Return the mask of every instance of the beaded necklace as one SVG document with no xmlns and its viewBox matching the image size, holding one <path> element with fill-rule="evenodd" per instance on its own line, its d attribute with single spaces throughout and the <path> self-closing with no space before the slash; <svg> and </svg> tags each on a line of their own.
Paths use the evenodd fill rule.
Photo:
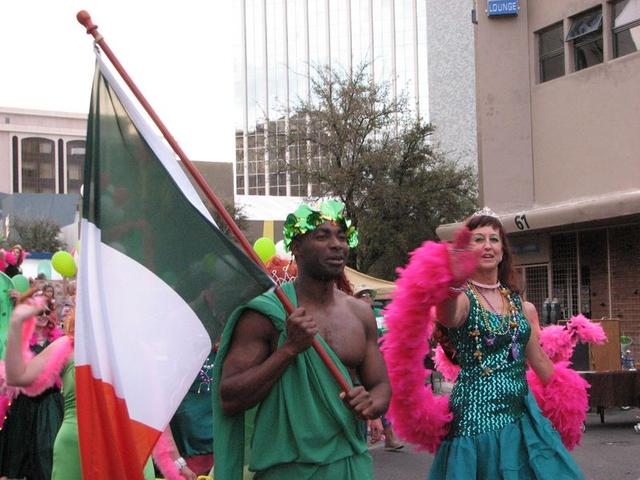
<svg viewBox="0 0 640 480">
<path fill-rule="evenodd" d="M 492 290 L 500 287 L 500 282 L 498 282 L 494 284 L 484 284 L 476 281 L 472 279 L 469 279 L 469 283 L 470 283 L 477 287 L 489 290 Z"/>
<path fill-rule="evenodd" d="M 490 308 L 493 312 L 499 315 L 501 315 L 500 313 L 493 305 L 489 300 L 488 297 L 483 294 L 482 291 L 474 286 L 472 286 L 474 290 L 474 292 L 480 295 L 485 302 Z M 505 299 L 503 295 L 502 294 L 500 298 L 502 303 L 503 308 L 502 311 L 505 311 Z M 496 289 L 498 288 L 497 286 Z"/>
<path fill-rule="evenodd" d="M 205 387 L 207 392 L 210 392 L 211 384 L 213 380 L 212 371 L 214 367 L 215 362 L 208 363 L 206 362 L 199 371 L 198 376 L 201 381 L 198 387 L 197 394 L 200 394 L 203 387 Z"/>
<path fill-rule="evenodd" d="M 480 301 L 480 296 L 484 297 L 475 287 L 475 286 L 468 281 L 468 288 L 475 300 L 481 312 L 482 322 L 486 332 L 483 336 L 479 327 L 478 320 L 478 316 L 475 316 L 475 324 L 469 335 L 474 338 L 475 346 L 475 350 L 473 355 L 478 361 L 482 369 L 482 375 L 485 376 L 492 374 L 495 370 L 502 368 L 505 364 L 511 360 L 517 360 L 520 356 L 520 348 L 517 342 L 519 335 L 519 324 L 517 316 L 518 312 L 516 305 L 511 296 L 511 292 L 506 288 L 500 285 L 499 288 L 503 301 L 507 303 L 508 307 L 508 313 L 504 315 L 497 314 L 500 318 L 500 325 L 495 329 L 491 328 L 488 311 Z M 483 362 L 483 345 L 485 348 L 494 347 L 497 337 L 510 335 L 511 339 L 511 343 L 501 364 L 493 368 L 486 366 Z"/>
</svg>

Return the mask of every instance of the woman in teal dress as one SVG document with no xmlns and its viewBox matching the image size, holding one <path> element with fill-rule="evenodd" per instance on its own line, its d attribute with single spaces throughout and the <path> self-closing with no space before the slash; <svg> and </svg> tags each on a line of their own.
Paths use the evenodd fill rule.
<svg viewBox="0 0 640 480">
<path fill-rule="evenodd" d="M 211 385 L 216 351 L 212 351 L 207 358 L 192 385 L 171 420 L 170 425 L 174 440 L 179 453 L 183 456 L 189 468 L 198 475 L 206 475 L 213 468 L 213 431 L 212 394 Z"/>
<path fill-rule="evenodd" d="M 490 215 L 475 215 L 466 223 L 472 235 L 469 249 L 475 250 L 479 258 L 478 266 L 467 281 L 450 290 L 449 298 L 438 306 L 436 316 L 444 334 L 440 337 L 447 353 L 461 368 L 449 401 L 453 417 L 448 436 L 439 447 L 429 476 L 430 480 L 477 479 L 533 479 L 578 480 L 584 477 L 549 421 L 542 414 L 529 389 L 526 378 L 526 362 L 545 385 L 553 374 L 553 365 L 540 346 L 538 336 L 539 326 L 537 313 L 533 305 L 521 300 L 511 263 L 511 256 L 502 225 L 496 216 Z M 456 257 L 465 253 L 451 249 L 451 268 L 456 278 Z"/>
</svg>

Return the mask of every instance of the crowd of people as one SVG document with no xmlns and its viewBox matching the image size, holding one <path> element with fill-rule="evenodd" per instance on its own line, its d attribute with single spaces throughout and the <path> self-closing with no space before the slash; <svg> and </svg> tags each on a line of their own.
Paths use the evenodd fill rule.
<svg viewBox="0 0 640 480">
<path fill-rule="evenodd" d="M 435 453 L 429 479 L 584 478 L 567 449 L 575 445 L 585 387 L 563 366 L 552 362 L 540 343 L 540 328 L 535 307 L 524 300 L 512 266 L 512 256 L 503 227 L 492 211 L 484 210 L 469 218 L 453 244 L 428 242 L 414 252 L 408 265 L 400 271 L 393 300 L 380 312 L 373 303 L 375 290 L 350 286 L 344 272 L 350 249 L 358 245 L 358 232 L 346 217 L 342 203 L 330 199 L 317 207 L 303 205 L 286 219 L 283 238 L 292 258 L 272 258 L 266 267 L 295 308 L 288 313 L 274 292 L 265 293 L 236 310 L 154 451 L 153 459 L 167 478 L 194 479 L 210 472 L 215 462 L 215 479 L 241 479 L 248 468 L 259 479 L 373 479 L 370 445 L 384 439 L 384 450 L 398 452 L 409 441 Z M 82 479 L 78 441 L 73 355 L 74 289 L 57 294 L 52 283 L 37 283 L 24 295 L 16 296 L 7 341 L 5 375 L 1 393 L 12 398 L 0 436 L 0 478 L 55 479 Z M 437 342 L 448 367 L 457 377 L 450 397 L 436 396 L 428 389 L 424 360 L 431 354 L 429 345 Z M 567 407 L 573 422 L 546 401 L 570 391 L 578 400 Z M 23 248 L 8 256 L 18 271 Z M 145 469 L 145 478 L 155 478 L 151 457 Z M 340 375 L 349 388 L 340 388 L 334 376 Z M 326 366 L 327 359 L 336 366 L 332 374 Z"/>
</svg>

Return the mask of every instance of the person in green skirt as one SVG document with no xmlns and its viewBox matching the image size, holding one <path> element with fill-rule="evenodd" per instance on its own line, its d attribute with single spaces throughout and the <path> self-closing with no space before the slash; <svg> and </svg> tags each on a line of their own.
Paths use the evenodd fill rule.
<svg viewBox="0 0 640 480">
<path fill-rule="evenodd" d="M 214 429 L 215 479 L 236 480 L 242 479 L 245 462 L 256 479 L 364 480 L 373 478 L 373 467 L 366 443 L 364 420 L 378 417 L 386 411 L 391 394 L 384 362 L 377 346 L 376 322 L 368 305 L 335 288 L 335 280 L 342 275 L 350 247 L 357 246 L 357 231 L 343 215 L 344 205 L 336 201 L 327 201 L 316 210 L 304 204 L 288 217 L 285 226 L 285 246 L 292 251 L 297 263 L 298 275 L 294 282 L 282 284 L 282 288 L 296 308 L 289 316 L 273 293 L 262 294 L 233 313 L 223 333 L 214 371 Z M 343 393 L 310 344 L 317 337 L 345 377 L 354 386 Z M 253 432 L 247 459 L 243 447 L 245 439 L 245 426 L 253 416 Z"/>
</svg>

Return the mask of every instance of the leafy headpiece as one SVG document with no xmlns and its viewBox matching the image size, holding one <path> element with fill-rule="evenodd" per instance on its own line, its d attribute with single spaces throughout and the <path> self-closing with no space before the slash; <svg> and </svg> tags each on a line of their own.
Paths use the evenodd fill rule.
<svg viewBox="0 0 640 480">
<path fill-rule="evenodd" d="M 286 250 L 290 251 L 292 242 L 295 237 L 309 232 L 315 230 L 317 226 L 327 221 L 341 223 L 344 227 L 348 245 L 351 248 L 355 248 L 358 244 L 358 232 L 352 222 L 343 216 L 345 205 L 341 202 L 337 200 L 327 200 L 320 204 L 319 209 L 315 210 L 310 206 L 306 204 L 301 204 L 295 212 L 288 215 L 284 225 L 284 245 Z"/>
</svg>

